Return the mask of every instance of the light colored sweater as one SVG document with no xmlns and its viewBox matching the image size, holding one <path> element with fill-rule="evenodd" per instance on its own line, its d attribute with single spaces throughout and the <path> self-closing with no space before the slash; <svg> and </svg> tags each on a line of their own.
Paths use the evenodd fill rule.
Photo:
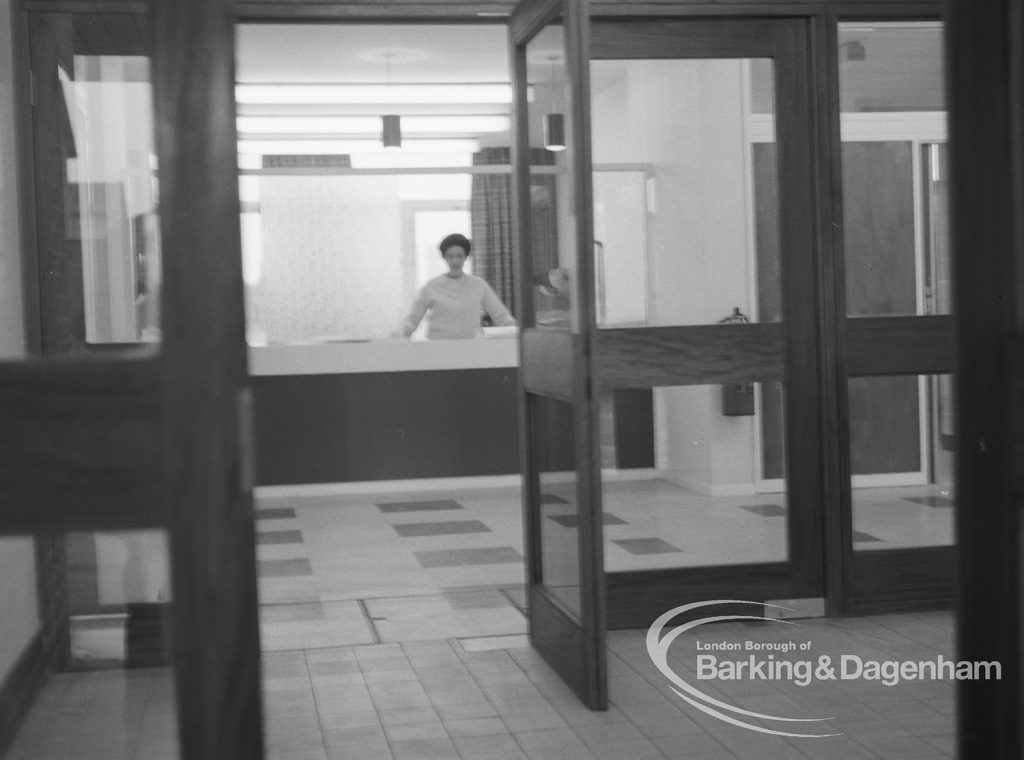
<svg viewBox="0 0 1024 760">
<path fill-rule="evenodd" d="M 482 316 L 485 312 L 496 326 L 516 325 L 514 319 L 484 279 L 465 273 L 456 278 L 440 275 L 427 282 L 420 290 L 403 325 L 406 336 L 414 332 L 422 318 L 427 315 L 427 339 L 455 339 L 476 337 Z"/>
</svg>

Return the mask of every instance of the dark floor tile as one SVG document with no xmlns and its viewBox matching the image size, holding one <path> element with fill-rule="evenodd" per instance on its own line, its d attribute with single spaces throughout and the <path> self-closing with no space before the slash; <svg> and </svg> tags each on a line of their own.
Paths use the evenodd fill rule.
<svg viewBox="0 0 1024 760">
<path fill-rule="evenodd" d="M 562 514 L 560 515 L 548 515 L 549 518 L 564 527 L 569 528 L 577 528 L 579 524 L 578 514 Z M 610 513 L 605 512 L 603 515 L 603 525 L 623 525 L 628 523 L 620 518 Z"/>
<path fill-rule="evenodd" d="M 936 508 L 951 508 L 955 506 L 955 501 L 951 498 L 939 496 L 925 496 L 923 497 L 909 497 L 904 500 L 911 502 L 917 503 Z"/>
<path fill-rule="evenodd" d="M 303 543 L 303 537 L 301 531 L 297 530 L 286 530 L 282 531 L 261 531 L 257 532 L 257 545 L 283 544 Z"/>
<path fill-rule="evenodd" d="M 786 516 L 787 511 L 783 506 L 775 504 L 760 504 L 756 505 L 750 505 L 742 506 L 739 508 L 763 517 Z"/>
<path fill-rule="evenodd" d="M 391 525 L 399 536 L 406 537 L 431 536 L 491 532 L 487 526 L 478 520 L 469 520 L 465 521 L 447 521 L 420 523 L 402 523 Z"/>
<path fill-rule="evenodd" d="M 480 565 L 509 563 L 522 561 L 522 555 L 513 548 L 507 547 L 492 547 L 446 550 L 418 551 L 413 553 L 420 565 L 425 568 L 451 567 L 467 565 Z"/>
<path fill-rule="evenodd" d="M 316 602 L 314 603 L 284 604 L 264 605 L 260 606 L 259 611 L 260 623 L 301 622 L 325 619 L 322 603 Z"/>
<path fill-rule="evenodd" d="M 658 538 L 636 538 L 630 539 L 613 540 L 613 542 L 632 554 L 637 555 L 642 555 L 663 553 L 682 552 L 680 548 L 674 546 Z"/>
<path fill-rule="evenodd" d="M 540 501 L 541 504 L 565 504 L 570 502 L 565 499 L 556 495 L 550 494 L 541 494 Z"/>
<path fill-rule="evenodd" d="M 261 577 L 282 577 L 308 575 L 312 575 L 312 569 L 309 559 L 285 559 L 283 560 L 258 560 L 258 575 Z"/>
<path fill-rule="evenodd" d="M 395 502 L 387 503 L 380 503 L 376 504 L 377 508 L 384 513 L 389 513 L 423 511 L 450 510 L 464 509 L 459 503 L 453 500 L 435 500 L 433 501 Z"/>
<path fill-rule="evenodd" d="M 878 542 L 883 540 L 865 532 L 854 530 L 853 533 L 853 542 Z"/>
<path fill-rule="evenodd" d="M 264 508 L 255 510 L 257 519 L 273 519 L 294 518 L 296 515 L 294 508 Z"/>
</svg>

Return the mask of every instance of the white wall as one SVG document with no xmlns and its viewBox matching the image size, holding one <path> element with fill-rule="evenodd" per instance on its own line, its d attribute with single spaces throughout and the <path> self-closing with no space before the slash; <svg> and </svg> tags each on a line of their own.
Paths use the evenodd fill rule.
<svg viewBox="0 0 1024 760">
<path fill-rule="evenodd" d="M 25 350 L 23 326 L 21 283 L 21 244 L 19 226 L 19 195 L 14 161 L 18 153 L 15 140 L 13 108 L 0 108 L 0 358 L 8 359 L 23 355 Z M 39 627 L 38 620 L 33 541 L 27 538 L 0 538 L 0 676 L 1 682 Z M 0 103 L 9 104 L 14 103 L 11 4 L 11 0 L 0 0 Z"/>
<path fill-rule="evenodd" d="M 715 323 L 739 306 L 747 315 L 755 313 L 751 275 L 753 255 L 748 191 L 748 147 L 745 142 L 742 63 L 735 61 L 652 61 L 600 62 L 591 69 L 595 88 L 592 100 L 595 162 L 641 162 L 653 165 L 653 210 L 648 226 L 649 325 L 691 325 Z M 755 417 L 723 417 L 718 385 L 660 389 L 656 393 L 659 467 L 672 479 L 699 491 L 715 494 L 752 492 L 755 475 Z"/>
</svg>

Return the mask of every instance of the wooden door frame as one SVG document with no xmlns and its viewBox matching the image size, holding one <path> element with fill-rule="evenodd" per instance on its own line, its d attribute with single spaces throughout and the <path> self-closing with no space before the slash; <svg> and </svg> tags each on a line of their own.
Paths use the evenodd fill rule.
<svg viewBox="0 0 1024 760">
<path fill-rule="evenodd" d="M 791 504 L 789 530 L 790 558 L 786 561 L 722 566 L 608 573 L 606 577 L 610 626 L 619 628 L 640 626 L 665 611 L 666 604 L 733 596 L 740 584 L 752 600 L 824 596 L 823 555 L 823 463 L 820 444 L 826 428 L 820 352 L 818 293 L 822 286 L 816 254 L 821 211 L 815 190 L 813 88 L 810 53 L 811 25 L 807 18 L 677 18 L 594 18 L 593 58 L 773 57 L 776 61 L 777 112 L 788 116 L 779 134 L 779 186 L 787 190 L 780 207 L 780 249 L 800 253 L 782 260 L 784 323 L 763 323 L 597 330 L 594 366 L 602 389 L 786 380 L 787 475 Z M 641 54 L 632 55 L 622 27 L 645 35 Z M 809 294 L 809 299 L 786 298 L 787 293 Z"/>
<path fill-rule="evenodd" d="M 951 373 L 955 363 L 954 316 L 847 317 L 843 228 L 842 143 L 840 130 L 838 24 L 842 22 L 941 21 L 941 6 L 908 4 L 874 5 L 832 5 L 823 16 L 819 48 L 819 94 L 824 107 L 821 136 L 826 168 L 831 178 L 823 187 L 830 214 L 822 233 L 829 254 L 825 259 L 831 288 L 824 293 L 830 317 L 825 325 L 828 357 L 829 386 L 834 389 L 833 410 L 834 438 L 825 443 L 834 449 L 831 457 L 829 499 L 839 509 L 828 536 L 829 608 L 836 615 L 864 614 L 911 609 L 947 608 L 952 600 L 954 549 L 948 546 L 862 551 L 854 551 L 848 382 L 850 378 Z"/>
<path fill-rule="evenodd" d="M 590 150 L 588 42 L 589 16 L 587 0 L 522 0 L 509 19 L 510 70 L 513 75 L 515 136 L 512 155 L 515 252 L 521 310 L 519 394 L 521 459 L 523 470 L 522 501 L 530 641 L 589 708 L 603 710 L 608 706 L 602 515 L 600 471 L 599 403 L 592 363 L 592 341 L 596 323 L 593 260 L 592 184 Z M 573 190 L 576 209 L 575 294 L 579 331 L 542 329 L 536 326 L 533 293 L 533 261 L 531 252 L 530 149 L 525 45 L 559 16 L 565 28 L 566 66 L 572 101 Z M 577 513 L 579 517 L 577 551 L 580 592 L 579 620 L 543 585 L 539 441 L 534 422 L 545 397 L 571 404 L 574 429 Z"/>
<path fill-rule="evenodd" d="M 0 534 L 62 534 L 73 531 L 161 529 L 169 533 L 172 562 L 173 655 L 181 756 L 190 760 L 229 760 L 263 756 L 259 630 L 257 611 L 251 425 L 242 290 L 234 99 L 234 5 L 228 0 L 184 0 L 152 4 L 153 68 L 160 181 L 163 258 L 162 344 L 108 352 L 99 357 L 44 359 L 0 363 L 0 415 L 5 421 L 5 435 L 0 438 Z"/>
</svg>

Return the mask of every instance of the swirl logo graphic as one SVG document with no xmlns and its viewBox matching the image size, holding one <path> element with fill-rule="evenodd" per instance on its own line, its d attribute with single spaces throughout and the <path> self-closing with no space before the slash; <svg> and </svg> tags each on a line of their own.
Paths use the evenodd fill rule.
<svg viewBox="0 0 1024 760">
<path fill-rule="evenodd" d="M 683 613 L 709 606 L 732 605 L 753 605 L 789 609 L 778 605 L 738 600 L 714 600 L 678 606 L 658 617 L 649 628 L 646 638 L 647 649 L 650 657 L 659 670 L 673 684 L 672 691 L 689 704 L 705 713 L 730 724 L 758 732 L 786 737 L 807 738 L 821 738 L 841 735 L 837 733 L 805 733 L 767 728 L 749 722 L 743 718 L 752 718 L 767 722 L 799 723 L 812 723 L 832 720 L 832 718 L 795 718 L 769 715 L 733 706 L 702 692 L 675 673 L 668 662 L 668 652 L 671 645 L 679 636 L 707 623 L 744 620 L 758 620 L 793 625 L 789 622 L 756 615 L 720 615 L 701 618 L 687 622 L 662 635 L 663 630 L 670 620 Z"/>
</svg>

